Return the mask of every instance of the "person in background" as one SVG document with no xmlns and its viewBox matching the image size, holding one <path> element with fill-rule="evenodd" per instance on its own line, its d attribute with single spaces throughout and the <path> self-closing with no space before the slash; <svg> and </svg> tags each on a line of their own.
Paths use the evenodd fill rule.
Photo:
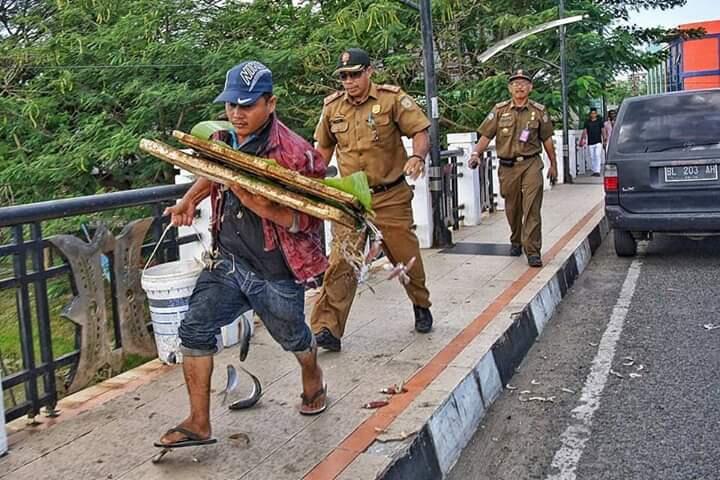
<svg viewBox="0 0 720 480">
<path fill-rule="evenodd" d="M 596 108 L 591 108 L 588 120 L 586 120 L 580 142 L 580 147 L 588 146 L 591 159 L 592 176 L 600 176 L 600 172 L 604 157 L 604 147 L 606 144 L 606 139 L 603 121 L 599 116 Z"/>
<path fill-rule="evenodd" d="M 481 136 L 471 155 L 468 166 L 475 169 L 479 164 L 480 156 L 492 139 L 496 138 L 496 150 L 500 165 L 498 172 L 500 183 L 500 193 L 505 200 L 505 211 L 511 230 L 510 256 L 520 256 L 524 250 L 527 257 L 528 265 L 532 267 L 542 267 L 541 250 L 541 211 L 544 184 L 542 171 L 544 166 L 541 154 L 544 146 L 550 162 L 547 177 L 554 182 L 557 176 L 557 169 L 552 122 L 545 107 L 529 98 L 533 88 L 532 79 L 524 70 L 518 70 L 510 76 L 508 88 L 512 99 L 496 104 L 477 130 Z"/>
<path fill-rule="evenodd" d="M 604 130 L 605 138 L 604 145 L 606 152 L 607 148 L 613 129 L 616 118 L 617 111 L 613 109 L 608 111 L 608 118 L 604 124 Z"/>
</svg>

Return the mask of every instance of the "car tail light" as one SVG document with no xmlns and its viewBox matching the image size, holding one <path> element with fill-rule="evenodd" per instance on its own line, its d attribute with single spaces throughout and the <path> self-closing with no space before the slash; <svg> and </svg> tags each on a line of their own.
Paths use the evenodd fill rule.
<svg viewBox="0 0 720 480">
<path fill-rule="evenodd" d="M 617 169 L 616 165 L 610 164 L 606 164 L 604 168 L 604 188 L 606 192 L 618 192 L 618 178 Z"/>
</svg>

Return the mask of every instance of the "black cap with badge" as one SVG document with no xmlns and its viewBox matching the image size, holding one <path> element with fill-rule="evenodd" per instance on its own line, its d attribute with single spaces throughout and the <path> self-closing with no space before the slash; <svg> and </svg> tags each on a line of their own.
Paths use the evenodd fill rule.
<svg viewBox="0 0 720 480">
<path fill-rule="evenodd" d="M 530 75 L 524 70 L 523 69 L 519 69 L 514 72 L 513 72 L 509 78 L 509 82 L 511 82 L 518 79 L 525 80 L 532 83 L 532 79 Z"/>
<path fill-rule="evenodd" d="M 370 59 L 367 52 L 359 48 L 351 48 L 346 50 L 340 55 L 335 72 L 335 74 L 342 72 L 354 72 L 362 70 L 370 66 Z"/>
</svg>

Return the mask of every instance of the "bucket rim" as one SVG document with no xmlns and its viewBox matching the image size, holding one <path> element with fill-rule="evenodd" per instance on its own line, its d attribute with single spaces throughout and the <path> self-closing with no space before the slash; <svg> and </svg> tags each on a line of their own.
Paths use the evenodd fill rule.
<svg viewBox="0 0 720 480">
<path fill-rule="evenodd" d="M 203 263 L 195 259 L 191 259 L 189 260 L 177 260 L 169 262 L 166 262 L 149 267 L 141 273 L 141 281 L 149 280 L 147 281 L 166 280 L 176 278 L 186 278 L 192 276 L 199 275 L 204 268 Z M 160 274 L 153 274 L 153 270 L 161 267 L 165 269 L 171 265 L 191 267 L 186 270 Z"/>
</svg>

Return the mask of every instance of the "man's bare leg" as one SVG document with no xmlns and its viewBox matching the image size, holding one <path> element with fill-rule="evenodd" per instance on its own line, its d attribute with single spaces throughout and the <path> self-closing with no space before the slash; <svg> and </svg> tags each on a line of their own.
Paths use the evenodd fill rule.
<svg viewBox="0 0 720 480">
<path fill-rule="evenodd" d="M 304 397 L 308 399 L 315 399 L 307 405 L 301 405 L 301 411 L 311 411 L 319 409 L 326 404 L 326 394 L 317 395 L 324 388 L 323 373 L 317 361 L 317 346 L 314 345 L 309 351 L 295 354 L 301 367 L 301 373 Z"/>
<path fill-rule="evenodd" d="M 178 425 L 196 434 L 203 439 L 211 437 L 210 412 L 210 390 L 211 376 L 214 364 L 212 355 L 205 356 L 183 356 L 183 371 L 190 402 L 190 416 Z M 169 444 L 186 439 L 185 434 L 174 432 L 161 437 L 160 443 Z"/>
</svg>

